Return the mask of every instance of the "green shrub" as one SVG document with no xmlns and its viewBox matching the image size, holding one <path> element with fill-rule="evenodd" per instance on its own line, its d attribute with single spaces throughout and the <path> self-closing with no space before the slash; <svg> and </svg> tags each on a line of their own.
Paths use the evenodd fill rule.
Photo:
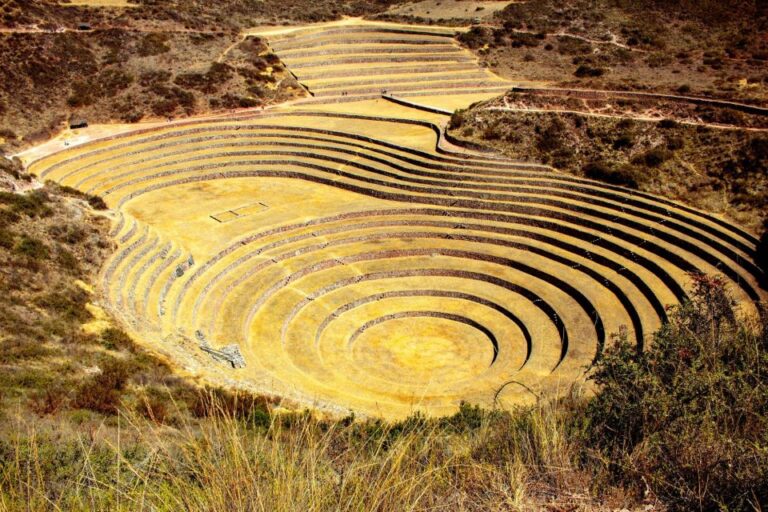
<svg viewBox="0 0 768 512">
<path fill-rule="evenodd" d="M 449 129 L 453 130 L 461 128 L 464 124 L 466 120 L 466 110 L 462 109 L 456 109 L 450 119 L 449 125 Z"/>
<path fill-rule="evenodd" d="M 764 322 L 760 327 L 737 320 L 734 303 L 727 293 L 724 279 L 693 274 L 694 287 L 690 301 L 673 310 L 669 321 L 656 333 L 652 345 L 644 353 L 629 342 L 625 332 L 594 366 L 591 377 L 600 389 L 587 408 L 588 443 L 601 452 L 613 478 L 629 485 L 643 481 L 674 510 L 747 510 L 760 503 L 768 503 L 768 371 L 768 330 Z"/>
<path fill-rule="evenodd" d="M 649 67 L 653 68 L 666 66 L 670 64 L 673 60 L 672 56 L 665 52 L 656 52 L 647 56 L 645 60 Z"/>
<path fill-rule="evenodd" d="M 132 373 L 133 368 L 131 364 L 118 359 L 109 358 L 102 362 L 100 372 L 84 381 L 77 390 L 72 402 L 72 407 L 86 409 L 105 414 L 115 414 L 121 402 L 122 393 L 125 388 Z"/>
<path fill-rule="evenodd" d="M 143 87 L 149 87 L 160 84 L 165 83 L 169 81 L 171 77 L 171 73 L 167 71 L 163 70 L 151 70 L 142 73 L 139 77 L 139 84 Z"/>
<path fill-rule="evenodd" d="M 592 47 L 590 43 L 571 37 L 558 37 L 557 50 L 559 54 L 566 55 L 579 55 L 590 54 L 592 51 Z"/>
<path fill-rule="evenodd" d="M 110 350 L 133 350 L 134 346 L 132 339 L 121 329 L 110 327 L 103 331 L 100 336 L 100 343 L 106 348 Z"/>
<path fill-rule="evenodd" d="M 595 77 L 599 77 L 605 74 L 605 68 L 595 67 L 585 64 L 583 64 L 578 67 L 574 73 L 575 76 L 579 78 Z"/>
<path fill-rule="evenodd" d="M 554 117 L 544 130 L 540 132 L 537 141 L 537 148 L 543 152 L 551 152 L 556 151 L 562 147 L 567 130 L 567 127 L 564 121 L 559 117 Z"/>
<path fill-rule="evenodd" d="M 252 108 L 261 105 L 261 102 L 257 99 L 229 94 L 225 94 L 220 99 L 221 106 L 228 109 L 247 108 Z"/>
<path fill-rule="evenodd" d="M 166 44 L 169 38 L 167 34 L 157 32 L 153 32 L 145 35 L 139 43 L 137 49 L 138 54 L 143 57 L 159 55 L 170 51 L 170 47 Z"/>
<path fill-rule="evenodd" d="M 631 188 L 638 188 L 638 183 L 634 171 L 629 167 L 614 168 L 603 162 L 593 162 L 586 165 L 582 170 L 584 174 L 587 178 L 616 185 L 625 186 Z"/>
<path fill-rule="evenodd" d="M 440 424 L 443 428 L 447 427 L 454 431 L 463 433 L 473 431 L 478 429 L 483 425 L 487 418 L 488 414 L 485 410 L 474 404 L 474 406 L 462 401 L 459 407 L 459 411 L 452 416 L 445 417 L 440 420 Z"/>
<path fill-rule="evenodd" d="M 502 138 L 503 132 L 501 127 L 501 123 L 497 122 L 490 124 L 484 129 L 483 136 L 486 140 L 498 140 Z"/>
<path fill-rule="evenodd" d="M 37 340 L 32 340 L 22 336 L 13 336 L 2 341 L 2 351 L 0 351 L 0 363 L 5 364 L 10 364 L 17 363 L 22 360 L 34 360 L 39 361 L 43 358 L 52 354 L 53 352 L 51 348 L 43 345 Z"/>
<path fill-rule="evenodd" d="M 518 33 L 509 33 L 510 46 L 513 48 L 530 47 L 537 47 L 540 43 L 542 39 L 538 34 Z"/>
<path fill-rule="evenodd" d="M 116 96 L 119 92 L 128 88 L 134 81 L 134 77 L 123 70 L 112 68 L 101 72 L 97 78 L 99 86 L 99 93 L 100 97 L 109 97 Z"/>
<path fill-rule="evenodd" d="M 86 235 L 85 230 L 81 227 L 71 223 L 61 225 L 59 224 L 49 227 L 48 232 L 55 240 L 72 245 L 83 241 Z"/>
<path fill-rule="evenodd" d="M 15 179 L 21 178 L 24 172 L 23 166 L 18 158 L 9 159 L 4 157 L 0 154 L 0 172 L 8 174 Z M 17 139 L 15 133 L 8 129 L 4 128 L 0 128 L 0 139 L 13 140 Z"/>
<path fill-rule="evenodd" d="M 57 261 L 60 267 L 63 271 L 77 276 L 81 271 L 80 261 L 69 251 L 63 247 L 59 247 L 57 251 Z"/>
<path fill-rule="evenodd" d="M 5 229 L 0 228 L 0 247 L 6 249 L 10 249 L 14 247 L 15 243 L 15 237 L 14 233 Z"/>
<path fill-rule="evenodd" d="M 144 395 L 140 397 L 137 407 L 137 412 L 147 419 L 160 424 L 167 424 L 171 418 L 171 412 L 173 405 L 169 406 L 171 399 L 168 394 L 154 388 L 147 388 Z"/>
<path fill-rule="evenodd" d="M 94 92 L 88 83 L 81 81 L 77 81 L 72 84 L 71 94 L 67 99 L 67 103 L 70 107 L 77 108 L 92 105 L 96 99 L 93 93 Z"/>
<path fill-rule="evenodd" d="M 632 164 L 643 164 L 652 167 L 657 167 L 672 157 L 672 153 L 666 149 L 658 147 L 636 156 L 632 160 Z"/>
<path fill-rule="evenodd" d="M 40 241 L 25 234 L 22 234 L 14 247 L 14 252 L 29 259 L 38 260 L 46 259 L 48 257 L 49 253 L 48 247 Z"/>
<path fill-rule="evenodd" d="M 108 208 L 106 202 L 99 196 L 92 195 L 88 197 L 87 203 L 94 209 L 97 210 L 104 210 Z"/>
<path fill-rule="evenodd" d="M 54 382 L 42 389 L 37 390 L 31 394 L 29 404 L 32 411 L 41 416 L 54 414 L 64 408 L 68 400 L 69 389 L 64 382 Z"/>
<path fill-rule="evenodd" d="M 239 393 L 219 388 L 211 388 L 194 393 L 189 397 L 188 404 L 193 415 L 198 418 L 204 418 L 223 414 L 228 417 L 242 420 L 249 424 L 262 427 L 269 425 L 268 399 L 244 393 Z"/>
<path fill-rule="evenodd" d="M 474 25 L 471 29 L 458 35 L 457 39 L 471 49 L 477 49 L 482 47 L 486 44 L 489 44 L 493 39 L 493 30 L 488 27 Z"/>
<path fill-rule="evenodd" d="M 51 208 L 47 204 L 50 200 L 46 192 L 42 190 L 36 190 L 26 194 L 18 194 L 6 192 L 0 192 L 0 205 L 6 205 L 9 211 L 16 214 L 25 215 L 29 217 L 43 217 L 50 216 L 52 212 Z"/>
<path fill-rule="evenodd" d="M 676 128 L 680 125 L 679 124 L 676 120 L 672 119 L 662 119 L 662 120 L 658 122 L 657 126 L 662 129 L 669 129 Z"/>
<path fill-rule="evenodd" d="M 612 146 L 614 150 L 618 150 L 631 147 L 634 145 L 634 139 L 629 135 L 624 134 L 620 136 L 614 140 Z"/>
<path fill-rule="evenodd" d="M 40 297 L 35 301 L 37 305 L 46 309 L 50 312 L 69 322 L 83 322 L 91 318 L 91 315 L 85 307 L 89 297 L 86 291 L 73 286 L 63 289 L 59 289 L 48 293 Z"/>
<path fill-rule="evenodd" d="M 669 151 L 674 151 L 682 149 L 685 147 L 685 142 L 683 138 L 679 137 L 671 137 L 667 140 L 666 147 Z"/>
<path fill-rule="evenodd" d="M 178 75 L 174 80 L 174 83 L 184 88 L 190 89 L 196 89 L 208 94 L 216 92 L 219 85 L 223 84 L 232 78 L 234 68 L 225 63 L 213 63 L 206 73 L 186 73 Z"/>
</svg>

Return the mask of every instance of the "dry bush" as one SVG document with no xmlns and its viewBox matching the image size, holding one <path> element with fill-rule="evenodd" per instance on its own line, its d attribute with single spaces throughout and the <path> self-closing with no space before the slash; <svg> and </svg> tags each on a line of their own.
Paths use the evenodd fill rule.
<svg viewBox="0 0 768 512">
<path fill-rule="evenodd" d="M 116 414 L 121 401 L 121 393 L 124 389 L 132 372 L 132 365 L 119 359 L 109 358 L 104 361 L 98 373 L 86 379 L 78 388 L 73 397 L 72 407 L 86 409 L 105 414 Z"/>
<path fill-rule="evenodd" d="M 589 404 L 587 414 L 589 443 L 601 451 L 613 482 L 644 482 L 674 510 L 759 510 L 768 504 L 768 373 L 768 323 L 737 319 L 734 301 L 727 294 L 723 279 L 701 275 L 693 275 L 694 287 L 691 300 L 673 311 L 669 322 L 656 333 L 650 349 L 642 354 L 622 336 L 593 370 L 593 378 L 601 389 Z"/>
</svg>

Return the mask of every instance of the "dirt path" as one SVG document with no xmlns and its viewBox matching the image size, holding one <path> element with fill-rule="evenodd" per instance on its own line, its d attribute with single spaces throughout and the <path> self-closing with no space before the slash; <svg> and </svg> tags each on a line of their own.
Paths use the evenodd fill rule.
<svg viewBox="0 0 768 512">
<path fill-rule="evenodd" d="M 488 107 L 481 110 L 492 111 L 504 111 L 520 113 L 549 113 L 572 114 L 594 117 L 617 119 L 629 119 L 633 120 L 657 122 L 665 120 L 673 120 L 681 124 L 696 126 L 702 126 L 710 128 L 726 130 L 740 130 L 754 132 L 768 132 L 768 128 L 759 128 L 745 127 L 699 122 L 688 121 L 667 117 L 660 116 L 658 117 L 637 115 L 635 116 L 630 115 L 608 114 L 600 113 L 592 111 L 584 111 L 565 109 L 549 109 L 502 107 Z"/>
</svg>

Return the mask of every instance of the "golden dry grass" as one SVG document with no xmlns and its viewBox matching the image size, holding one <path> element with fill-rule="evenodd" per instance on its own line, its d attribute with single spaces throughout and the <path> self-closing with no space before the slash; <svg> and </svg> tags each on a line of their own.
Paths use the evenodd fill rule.
<svg viewBox="0 0 768 512">
<path fill-rule="evenodd" d="M 550 406 L 540 406 L 512 417 L 485 415 L 467 409 L 468 416 L 441 423 L 416 418 L 400 424 L 324 422 L 307 415 L 275 416 L 263 427 L 236 418 L 219 404 L 211 417 L 200 424 L 186 423 L 174 431 L 130 414 L 118 417 L 118 428 L 105 437 L 99 429 L 90 436 L 55 447 L 49 432 L 42 432 L 33 424 L 17 424 L 18 430 L 3 447 L 7 458 L 0 469 L 0 510 L 146 510 L 269 511 L 450 510 L 534 510 L 557 495 L 555 503 L 574 505 L 580 510 L 591 510 L 594 505 L 588 496 L 587 481 L 573 464 L 574 448 L 564 437 L 565 415 Z M 59 452 L 69 465 L 63 473 L 54 454 Z M 502 450 L 504 461 L 492 451 Z"/>
</svg>

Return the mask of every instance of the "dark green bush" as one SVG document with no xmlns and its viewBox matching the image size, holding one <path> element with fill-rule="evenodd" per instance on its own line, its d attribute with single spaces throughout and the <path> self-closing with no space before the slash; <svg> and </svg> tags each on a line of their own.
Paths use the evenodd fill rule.
<svg viewBox="0 0 768 512">
<path fill-rule="evenodd" d="M 632 164 L 643 164 L 650 167 L 657 167 L 672 157 L 671 152 L 663 148 L 658 147 L 649 150 L 639 155 L 635 156 L 632 160 Z"/>
<path fill-rule="evenodd" d="M 216 92 L 219 86 L 231 79 L 234 69 L 229 65 L 222 63 L 213 63 L 206 73 L 186 73 L 178 75 L 174 80 L 174 83 L 184 88 L 199 90 L 208 94 Z"/>
<path fill-rule="evenodd" d="M 209 388 L 195 393 L 189 397 L 188 406 L 195 417 L 202 418 L 211 416 L 220 413 L 230 417 L 239 419 L 253 426 L 264 427 L 269 425 L 269 417 L 268 406 L 271 402 L 267 398 L 216 388 Z"/>
<path fill-rule="evenodd" d="M 79 386 L 72 401 L 72 406 L 76 408 L 87 409 L 104 414 L 115 414 L 121 402 L 121 396 L 133 371 L 132 365 L 119 359 L 110 358 L 102 362 L 100 372 L 90 377 Z"/>
<path fill-rule="evenodd" d="M 93 209 L 100 210 L 104 210 L 108 208 L 106 202 L 99 196 L 92 195 L 88 197 L 88 203 Z"/>
<path fill-rule="evenodd" d="M 535 34 L 523 33 L 510 33 L 508 37 L 509 37 L 511 47 L 515 48 L 528 47 L 537 47 L 540 43 L 542 38 Z"/>
<path fill-rule="evenodd" d="M 170 47 L 166 44 L 169 38 L 167 34 L 156 32 L 146 34 L 138 44 L 137 49 L 138 54 L 143 57 L 159 55 L 170 51 Z"/>
<path fill-rule="evenodd" d="M 85 230 L 81 227 L 72 223 L 66 223 L 68 224 L 55 225 L 51 226 L 48 231 L 52 238 L 58 241 L 72 245 L 80 242 L 85 238 L 86 234 Z"/>
<path fill-rule="evenodd" d="M 583 169 L 584 174 L 587 178 L 600 181 L 607 183 L 633 188 L 637 188 L 638 186 L 634 171 L 629 167 L 614 168 L 602 162 L 593 162 L 586 165 Z"/>
<path fill-rule="evenodd" d="M 634 143 L 633 138 L 629 135 L 624 134 L 620 136 L 614 140 L 612 145 L 613 149 L 617 150 L 632 147 Z"/>
<path fill-rule="evenodd" d="M 685 142 L 683 138 L 679 137 L 672 137 L 667 140 L 666 146 L 668 150 L 673 151 L 679 150 L 685 148 Z"/>
<path fill-rule="evenodd" d="M 662 119 L 662 120 L 658 122 L 657 126 L 662 129 L 668 129 L 677 128 L 679 125 L 679 123 L 673 119 Z"/>
<path fill-rule="evenodd" d="M 561 148 L 568 129 L 564 121 L 559 117 L 555 117 L 539 134 L 537 142 L 537 148 L 543 152 L 552 152 Z"/>
<path fill-rule="evenodd" d="M 590 54 L 592 51 L 592 47 L 590 43 L 571 37 L 559 37 L 557 43 L 557 52 L 563 55 L 577 55 Z"/>
<path fill-rule="evenodd" d="M 727 293 L 724 279 L 693 274 L 694 287 L 690 301 L 674 309 L 668 322 L 656 334 L 652 344 L 644 353 L 629 342 L 627 333 L 623 334 L 595 365 L 591 377 L 600 388 L 586 411 L 589 428 L 588 443 L 602 453 L 612 478 L 631 486 L 643 481 L 674 510 L 746 510 L 768 502 L 768 371 L 768 330 L 764 322 L 759 327 L 737 320 L 734 303 Z"/>
<path fill-rule="evenodd" d="M 231 109 L 244 108 L 252 108 L 261 105 L 260 101 L 256 99 L 230 94 L 225 94 L 220 99 L 220 103 L 223 108 Z"/>
<path fill-rule="evenodd" d="M 21 214 L 30 217 L 45 217 L 50 215 L 52 211 L 48 205 L 49 198 L 46 192 L 41 190 L 36 190 L 26 194 L 18 194 L 6 192 L 0 192 L 0 205 L 6 205 L 8 211 L 17 214 Z"/>
<path fill-rule="evenodd" d="M 167 71 L 163 70 L 152 70 L 144 72 L 140 75 L 139 80 L 139 84 L 143 87 L 148 87 L 165 83 L 169 81 L 171 77 L 171 73 Z"/>
<path fill-rule="evenodd" d="M 461 128 L 464 124 L 466 120 L 466 110 L 462 109 L 457 109 L 451 117 L 449 124 L 449 129 L 453 130 Z"/>
<path fill-rule="evenodd" d="M 468 31 L 461 33 L 457 36 L 457 39 L 468 47 L 472 49 L 480 48 L 486 44 L 489 44 L 493 39 L 493 30 L 488 27 L 479 26 L 475 25 Z"/>
<path fill-rule="evenodd" d="M 21 178 L 24 172 L 23 166 L 18 158 L 9 159 L 5 158 L 0 155 L 0 171 L 11 176 L 15 179 Z M 16 136 L 12 131 L 4 128 L 0 128 L 0 139 L 15 140 Z"/>
<path fill-rule="evenodd" d="M 20 336 L 12 336 L 2 341 L 2 351 L 0 351 L 0 363 L 5 364 L 15 364 L 22 360 L 39 360 L 52 354 L 53 350 L 49 347 L 42 344 L 37 340 L 33 340 Z"/>
<path fill-rule="evenodd" d="M 71 287 L 64 289 L 59 289 L 46 294 L 36 300 L 37 305 L 46 309 L 50 312 L 69 322 L 83 322 L 91 318 L 91 315 L 85 307 L 88 300 L 88 294 L 80 288 Z"/>
<path fill-rule="evenodd" d="M 63 247 L 60 246 L 57 251 L 57 262 L 62 270 L 73 275 L 77 275 L 82 271 L 80 263 L 76 256 Z"/>
<path fill-rule="evenodd" d="M 574 73 L 575 76 L 579 78 L 596 77 L 602 76 L 605 72 L 605 68 L 595 67 L 585 64 L 583 64 L 578 67 Z"/>
<path fill-rule="evenodd" d="M 116 95 L 121 91 L 129 87 L 134 81 L 134 77 L 123 70 L 112 68 L 101 72 L 97 78 L 99 86 L 99 97 L 111 97 Z"/>
<path fill-rule="evenodd" d="M 501 123 L 497 122 L 488 125 L 483 132 L 483 137 L 487 140 L 497 140 L 501 139 L 503 135 L 503 131 L 501 127 Z"/>
<path fill-rule="evenodd" d="M 111 327 L 103 331 L 100 336 L 100 343 L 106 348 L 110 350 L 128 350 L 133 351 L 134 347 L 133 341 L 131 339 L 123 330 Z"/>
<path fill-rule="evenodd" d="M 14 247 L 15 243 L 15 237 L 14 233 L 5 229 L 0 228 L 0 247 L 6 249 L 10 249 Z"/>
<path fill-rule="evenodd" d="M 444 428 L 448 428 L 456 432 L 470 432 L 479 429 L 486 420 L 489 413 L 485 410 L 476 405 L 471 405 L 463 401 L 460 403 L 459 410 L 454 415 L 441 418 L 439 424 Z"/>
<path fill-rule="evenodd" d="M 49 253 L 48 247 L 42 242 L 23 233 L 14 247 L 14 252 L 29 259 L 38 260 L 44 259 L 48 257 Z"/>
<path fill-rule="evenodd" d="M 70 107 L 77 108 L 91 105 L 95 102 L 95 98 L 93 92 L 90 88 L 88 83 L 81 81 L 73 82 L 70 96 L 67 98 L 67 102 Z"/>
</svg>

